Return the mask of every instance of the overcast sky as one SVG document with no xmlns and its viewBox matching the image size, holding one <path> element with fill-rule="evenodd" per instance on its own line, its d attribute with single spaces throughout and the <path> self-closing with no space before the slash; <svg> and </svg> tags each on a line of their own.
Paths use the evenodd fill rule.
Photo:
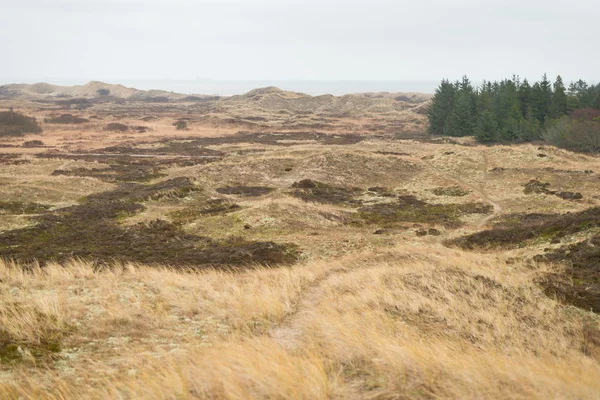
<svg viewBox="0 0 600 400">
<path fill-rule="evenodd" d="M 190 79 L 200 78 L 258 80 L 437 80 L 446 77 L 455 79 L 466 73 L 475 81 L 484 78 L 499 79 L 517 73 L 535 80 L 545 72 L 553 77 L 560 72 L 567 81 L 579 78 L 597 82 L 600 75 L 600 52 L 597 47 L 600 34 L 600 5 L 597 0 L 342 0 L 0 0 L 0 80 L 6 81 L 55 80 Z"/>
</svg>

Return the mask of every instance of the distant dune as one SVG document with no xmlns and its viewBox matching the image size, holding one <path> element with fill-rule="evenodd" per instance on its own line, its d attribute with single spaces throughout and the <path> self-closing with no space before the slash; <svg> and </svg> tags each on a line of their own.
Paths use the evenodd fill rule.
<svg viewBox="0 0 600 400">
<path fill-rule="evenodd" d="M 162 90 L 141 90 L 117 84 L 110 84 L 97 81 L 91 81 L 84 85 L 62 86 L 45 83 L 25 84 L 9 84 L 0 86 L 0 97 L 20 98 L 25 99 L 74 97 L 72 98 L 95 98 L 106 94 L 100 94 L 102 90 L 108 91 L 108 95 L 118 98 L 135 100 L 151 97 L 165 97 L 172 100 L 181 100 L 189 97 L 191 95 Z M 232 96 L 231 99 L 247 99 L 259 96 L 274 95 L 285 98 L 314 97 L 318 98 L 333 97 L 345 97 L 329 95 L 313 96 L 305 94 L 282 90 L 272 86 L 252 90 L 245 94 Z M 432 95 L 421 93 L 392 93 L 382 92 L 378 93 L 349 94 L 345 96 L 359 96 L 367 98 L 392 98 L 399 97 L 414 102 L 421 102 L 429 99 Z M 216 97 L 212 95 L 200 95 L 191 96 L 200 98 Z"/>
<path fill-rule="evenodd" d="M 84 85 L 66 86 L 59 86 L 46 83 L 24 84 L 12 84 L 0 86 L 0 96 L 4 97 L 28 99 L 49 98 L 94 98 L 108 95 L 116 98 L 125 99 L 138 99 L 142 100 L 151 97 L 165 97 L 171 99 L 182 99 L 188 95 L 159 90 L 153 90 L 147 91 L 130 88 L 117 84 L 109 84 L 97 81 L 93 81 Z M 102 93 L 103 90 L 107 92 Z"/>
<path fill-rule="evenodd" d="M 283 117 L 287 114 L 303 115 L 314 114 L 320 116 L 362 118 L 375 116 L 392 120 L 403 120 L 414 118 L 415 114 L 423 114 L 431 95 L 422 93 L 390 93 L 386 92 L 349 94 L 336 96 L 330 94 L 315 96 L 307 94 L 282 90 L 273 86 L 255 89 L 244 94 L 224 97 L 205 95 L 191 95 L 159 90 L 140 90 L 120 85 L 93 81 L 84 85 L 68 86 L 58 86 L 45 83 L 27 84 L 12 84 L 0 86 L 0 100 L 49 101 L 66 102 L 79 101 L 110 104 L 119 103 L 123 108 L 123 102 L 184 103 L 204 103 L 215 113 L 236 118 L 268 118 L 272 121 Z M 407 111 L 412 117 L 408 118 Z"/>
</svg>

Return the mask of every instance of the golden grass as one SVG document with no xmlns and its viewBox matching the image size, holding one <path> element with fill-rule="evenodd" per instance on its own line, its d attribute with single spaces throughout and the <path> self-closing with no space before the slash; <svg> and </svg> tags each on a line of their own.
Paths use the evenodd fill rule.
<svg viewBox="0 0 600 400">
<path fill-rule="evenodd" d="M 0 399 L 140 398 L 145 399 L 264 399 L 555 398 L 600 398 L 600 323 L 598 315 L 563 305 L 545 296 L 533 281 L 550 267 L 522 262 L 549 244 L 495 254 L 476 254 L 442 247 L 437 242 L 481 228 L 482 216 L 464 217 L 465 226 L 437 237 L 416 238 L 413 225 L 382 235 L 372 235 L 378 226 L 348 227 L 343 220 L 353 210 L 331 205 L 304 202 L 285 194 L 293 182 L 308 178 L 345 186 L 383 186 L 434 203 L 492 201 L 500 203 L 503 213 L 567 212 L 598 205 L 597 174 L 584 174 L 584 170 L 600 171 L 600 159 L 551 148 L 540 150 L 534 145 L 482 147 L 394 140 L 370 140 L 351 146 L 326 146 L 306 143 L 288 148 L 245 143 L 210 146 L 216 150 L 265 149 L 264 153 L 232 154 L 212 164 L 164 168 L 165 178 L 194 177 L 204 190 L 177 201 L 168 198 L 145 202 L 146 211 L 121 222 L 127 224 L 158 218 L 168 219 L 168 212 L 218 197 L 215 188 L 236 184 L 270 186 L 277 190 L 261 198 L 228 197 L 242 206 L 230 214 L 204 217 L 184 226 L 186 231 L 215 238 L 239 235 L 252 240 L 288 241 L 299 244 L 304 254 L 302 263 L 290 268 L 260 268 L 234 273 L 212 270 L 189 272 L 127 264 L 96 273 L 90 263 L 78 261 L 25 272 L 20 266 L 0 261 Z M 106 164 L 64 160 L 42 160 L 30 157 L 31 164 L 0 166 L 0 197 L 6 200 L 35 201 L 60 207 L 74 204 L 84 196 L 115 187 L 94 178 L 50 175 L 54 170 L 81 167 L 101 168 Z M 145 134 L 107 135 L 99 125 L 80 132 L 49 126 L 40 139 L 64 152 L 178 137 L 232 134 L 239 129 L 209 122 L 191 124 L 191 131 L 176 131 L 171 123 L 177 116 L 165 115 L 158 121 L 123 120 L 126 124 L 150 126 Z M 552 189 L 582 192 L 584 201 L 570 202 L 553 197 L 523 194 L 523 184 L 533 178 L 552 183 Z M 468 189 L 470 194 L 459 199 L 434 196 L 433 188 L 456 186 Z M 33 224 L 26 216 L 1 215 L 0 231 Z M 334 122 L 343 132 L 352 132 L 340 123 L 358 127 L 378 121 L 345 119 Z M 2 151 L 27 153 L 47 150 L 7 147 Z M 408 154 L 404 156 L 382 155 L 378 151 Z M 7 345 L 12 349 L 10 361 L 5 356 Z M 5 141 L 16 145 L 29 138 Z M 508 172 L 493 172 L 493 168 L 508 168 Z M 565 170 L 561 172 L 544 169 L 551 166 Z"/>
<path fill-rule="evenodd" d="M 600 332 L 600 321 L 593 314 L 561 305 L 543 295 L 531 281 L 543 270 L 516 263 L 506 267 L 503 256 L 483 256 L 431 245 L 427 247 L 409 246 L 341 258 L 334 262 L 314 261 L 290 268 L 269 269 L 259 268 L 241 273 L 228 273 L 211 270 L 191 273 L 129 265 L 97 273 L 84 261 L 27 272 L 12 264 L 0 263 L 0 297 L 4 306 L 0 314 L 0 327 L 25 349 L 52 337 L 61 341 L 62 351 L 46 364 L 24 358 L 14 366 L 3 365 L 0 375 L 0 398 L 122 398 L 209 399 L 284 398 L 297 399 L 354 398 L 595 398 L 600 392 L 600 350 L 588 331 Z"/>
</svg>

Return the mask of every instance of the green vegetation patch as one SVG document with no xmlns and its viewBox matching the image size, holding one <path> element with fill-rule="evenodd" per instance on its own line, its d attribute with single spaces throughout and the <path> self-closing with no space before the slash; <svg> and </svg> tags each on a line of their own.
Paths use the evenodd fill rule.
<svg viewBox="0 0 600 400">
<path fill-rule="evenodd" d="M 67 326 L 63 326 L 57 321 L 55 317 L 35 310 L 28 310 L 26 305 L 16 303 L 11 304 L 5 304 L 3 307 L 4 312 L 8 314 L 13 314 L 16 318 L 25 313 L 32 319 L 31 324 L 38 327 L 43 327 L 43 329 L 38 329 L 33 337 L 12 333 L 7 330 L 0 327 L 0 364 L 12 366 L 25 362 L 33 363 L 37 366 L 50 365 L 54 361 L 60 358 L 59 354 L 62 350 L 61 341 L 65 335 L 72 331 L 72 327 Z"/>
<path fill-rule="evenodd" d="M 479 203 L 451 204 L 430 204 L 418 199 L 414 196 L 410 195 L 404 195 L 399 197 L 397 202 L 389 203 L 380 203 L 359 208 L 358 212 L 358 216 L 362 221 L 372 224 L 378 224 L 382 226 L 392 226 L 398 223 L 404 222 L 441 224 L 449 228 L 455 228 L 461 225 L 460 217 L 470 214 L 490 214 L 494 208 L 490 205 Z"/>
<path fill-rule="evenodd" d="M 320 203 L 353 206 L 359 206 L 362 204 L 360 200 L 355 199 L 356 196 L 360 196 L 363 192 L 363 190 L 359 188 L 347 187 L 341 187 L 307 179 L 295 183 L 291 186 L 293 190 L 289 192 L 293 196 L 308 202 L 316 202 Z"/>
<path fill-rule="evenodd" d="M 220 241 L 185 233 L 180 225 L 158 220 L 127 227 L 119 224 L 119 219 L 141 212 L 144 208 L 139 202 L 167 197 L 184 197 L 189 193 L 200 189 L 189 178 L 176 178 L 153 185 L 123 184 L 115 190 L 89 196 L 79 205 L 61 209 L 37 217 L 37 225 L 0 234 L 0 256 L 26 263 L 38 261 L 43 264 L 50 261 L 64 262 L 73 258 L 92 260 L 100 265 L 115 261 L 122 262 L 131 261 L 152 265 L 167 265 L 183 267 L 210 266 L 241 266 L 253 264 L 273 265 L 290 264 L 298 260 L 299 252 L 296 245 L 267 242 L 252 242 L 237 238 Z"/>
<path fill-rule="evenodd" d="M 31 361 L 36 363 L 36 365 L 49 363 L 58 358 L 61 351 L 61 344 L 59 338 L 34 342 L 15 340 L 5 332 L 0 329 L 0 364 L 5 364 L 14 365 L 26 361 Z"/>
<path fill-rule="evenodd" d="M 265 195 L 270 193 L 275 189 L 270 187 L 256 186 L 234 186 L 232 187 L 227 187 L 217 188 L 215 192 L 222 194 L 237 195 L 245 197 L 257 197 Z"/>
<path fill-rule="evenodd" d="M 384 187 L 371 187 L 367 190 L 372 194 L 376 194 L 377 196 L 386 197 L 396 197 L 396 195 L 393 191 L 388 188 Z"/>
<path fill-rule="evenodd" d="M 37 203 L 30 203 L 14 201 L 0 201 L 0 215 L 4 214 L 21 215 L 32 214 L 36 214 L 45 211 L 52 207 L 50 206 Z"/>
<path fill-rule="evenodd" d="M 0 112 L 0 137 L 22 136 L 25 134 L 30 133 L 34 134 L 43 132 L 41 128 L 34 117 L 29 117 L 20 113 L 11 110 Z"/>
<path fill-rule="evenodd" d="M 205 204 L 188 207 L 171 213 L 170 215 L 174 221 L 182 223 L 188 223 L 207 216 L 227 214 L 240 209 L 239 205 L 233 202 L 223 199 L 211 199 Z"/>
<path fill-rule="evenodd" d="M 452 187 L 440 187 L 433 189 L 433 193 L 437 196 L 461 197 L 468 195 L 470 192 L 458 186 L 454 186 Z"/>
</svg>

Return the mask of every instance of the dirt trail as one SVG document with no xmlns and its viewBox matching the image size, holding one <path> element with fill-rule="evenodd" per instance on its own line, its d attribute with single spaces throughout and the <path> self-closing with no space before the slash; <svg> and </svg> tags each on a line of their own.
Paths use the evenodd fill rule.
<svg viewBox="0 0 600 400">
<path fill-rule="evenodd" d="M 452 180 L 469 188 L 480 195 L 482 199 L 493 207 L 493 212 L 474 225 L 479 228 L 485 226 L 490 221 L 502 213 L 503 209 L 500 204 L 489 197 L 483 186 L 487 181 L 488 158 L 487 153 L 483 150 L 482 178 L 478 185 L 472 184 L 468 182 L 456 175 L 445 171 L 438 168 L 429 162 L 421 159 L 413 159 L 413 160 L 424 164 L 435 173 L 447 179 Z"/>
<path fill-rule="evenodd" d="M 339 268 L 333 268 L 327 271 L 321 276 L 315 280 L 301 293 L 301 297 L 294 308 L 278 326 L 271 330 L 270 335 L 273 340 L 280 345 L 289 350 L 294 350 L 300 348 L 300 341 L 302 334 L 302 321 L 308 317 L 308 312 L 316 308 L 320 302 L 323 292 L 323 285 L 328 281 L 338 276 L 352 271 L 352 268 L 337 267 Z"/>
<path fill-rule="evenodd" d="M 487 172 L 489 163 L 487 154 L 484 150 L 483 155 L 483 173 L 481 185 L 478 191 L 485 201 L 492 205 L 494 209 L 493 213 L 485 218 L 479 223 L 478 227 L 481 227 L 485 225 L 490 221 L 500 214 L 503 210 L 502 206 L 489 197 L 483 186 L 487 180 Z"/>
<path fill-rule="evenodd" d="M 356 270 L 355 268 L 345 267 L 337 267 L 327 271 L 320 277 L 313 281 L 309 287 L 305 289 L 293 310 L 278 326 L 272 329 L 270 335 L 273 340 L 290 351 L 296 349 L 300 346 L 300 341 L 302 334 L 302 324 L 305 319 L 309 317 L 309 311 L 315 309 L 320 302 L 323 292 L 323 288 L 326 283 L 342 275 Z M 500 214 L 503 210 L 501 205 L 489 197 L 483 186 L 487 180 L 488 158 L 484 151 L 482 168 L 483 172 L 481 182 L 477 185 L 469 183 L 458 176 L 447 172 L 440 169 L 428 162 L 420 159 L 413 159 L 416 161 L 424 164 L 435 173 L 457 183 L 465 186 L 478 193 L 483 200 L 493 206 L 493 213 L 487 216 L 477 223 L 476 227 L 481 227 Z"/>
</svg>

